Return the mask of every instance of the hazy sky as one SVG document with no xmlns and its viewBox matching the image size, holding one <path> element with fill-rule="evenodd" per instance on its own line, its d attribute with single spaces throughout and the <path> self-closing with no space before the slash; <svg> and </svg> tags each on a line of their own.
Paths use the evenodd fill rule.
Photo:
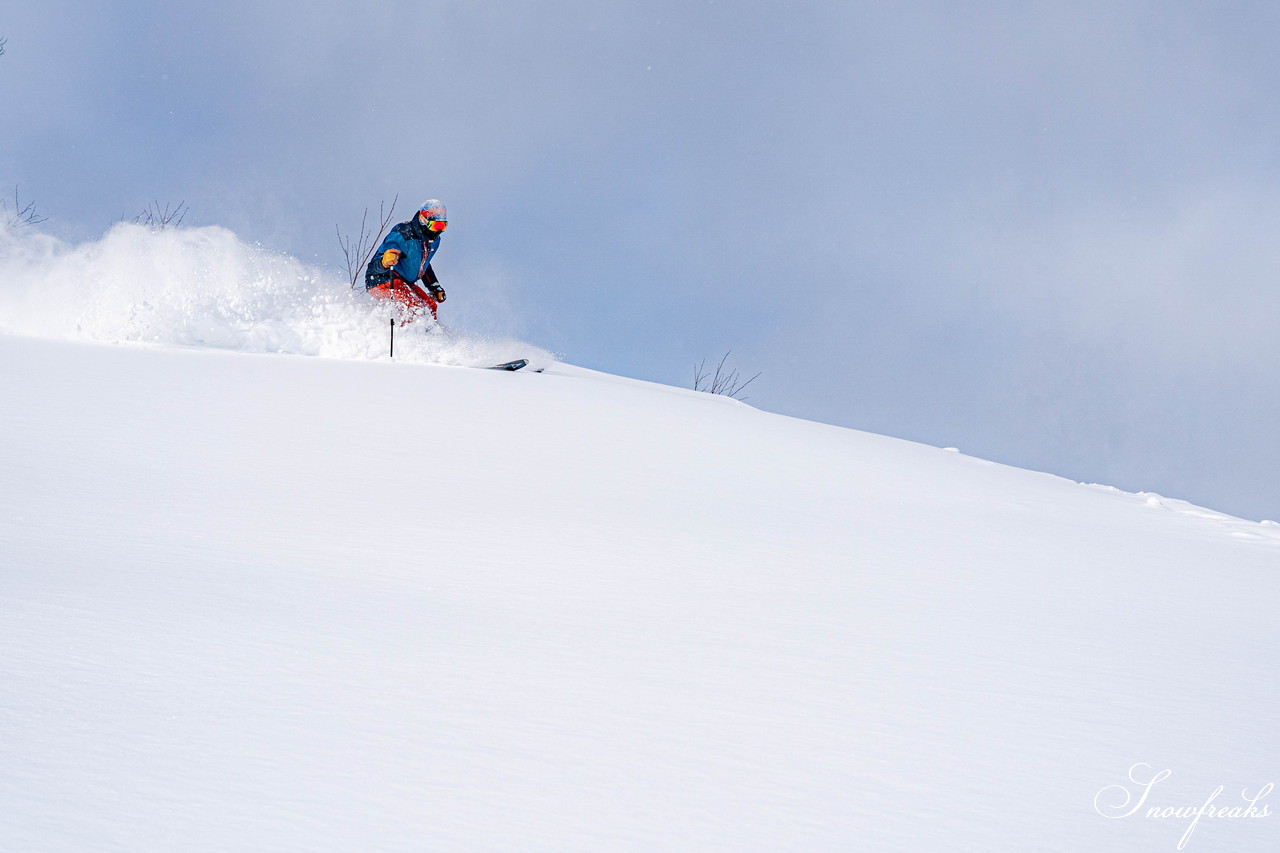
<svg viewBox="0 0 1280 853">
<path fill-rule="evenodd" d="M 189 204 L 188 224 L 216 224 L 311 262 L 341 266 L 334 224 L 353 231 L 365 206 L 400 193 L 403 214 L 431 195 L 449 204 L 452 226 L 436 263 L 456 316 L 479 316 L 586 367 L 688 385 L 692 362 L 733 350 L 734 366 L 763 374 L 749 396 L 761 408 L 898 436 L 1079 479 L 1159 492 L 1253 518 L 1280 518 L 1277 375 L 1280 256 L 1280 6 L 1267 2 L 734 2 L 703 0 L 595 3 L 434 0 L 149 2 L 10 2 L 1 16 L 0 98 L 8 118 L 0 138 L 0 180 L 38 202 L 48 230 L 68 240 L 88 239 L 155 200 Z"/>
</svg>

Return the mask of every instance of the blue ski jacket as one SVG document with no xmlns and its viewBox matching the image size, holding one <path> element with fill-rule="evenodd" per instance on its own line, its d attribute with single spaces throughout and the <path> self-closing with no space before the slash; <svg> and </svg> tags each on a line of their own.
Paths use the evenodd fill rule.
<svg viewBox="0 0 1280 853">
<path fill-rule="evenodd" d="M 366 270 L 366 290 L 370 289 L 388 281 L 392 272 L 409 283 L 420 280 L 429 283 L 438 282 L 430 263 L 440 244 L 440 235 L 428 232 L 421 226 L 416 215 L 411 220 L 394 226 L 376 250 Z M 381 266 L 382 255 L 389 249 L 397 249 L 401 254 L 397 264 L 389 270 Z"/>
</svg>

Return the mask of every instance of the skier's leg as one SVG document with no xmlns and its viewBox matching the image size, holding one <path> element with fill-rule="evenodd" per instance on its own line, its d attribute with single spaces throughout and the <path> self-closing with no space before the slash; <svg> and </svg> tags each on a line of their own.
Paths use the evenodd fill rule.
<svg viewBox="0 0 1280 853">
<path fill-rule="evenodd" d="M 421 314 L 424 310 L 429 311 L 433 321 L 438 321 L 437 314 L 438 302 L 424 289 L 415 283 L 406 285 L 408 291 L 412 296 L 417 314 Z"/>
<path fill-rule="evenodd" d="M 421 288 L 397 278 L 390 282 L 377 285 L 368 291 L 375 299 L 394 302 L 402 318 L 400 326 L 406 325 L 429 310 L 434 321 L 436 305 L 435 300 Z"/>
</svg>

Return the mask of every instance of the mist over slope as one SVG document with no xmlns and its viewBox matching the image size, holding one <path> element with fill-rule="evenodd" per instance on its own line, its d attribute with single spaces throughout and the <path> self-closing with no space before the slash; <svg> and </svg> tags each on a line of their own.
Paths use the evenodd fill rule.
<svg viewBox="0 0 1280 853">
<path fill-rule="evenodd" d="M 0 234 L 0 332 L 64 340 L 194 346 L 259 353 L 286 353 L 348 359 L 378 359 L 387 356 L 389 311 L 331 271 L 308 265 L 287 255 L 245 243 L 224 227 L 157 229 L 121 222 L 98 240 L 71 246 L 30 228 Z M 397 331 L 396 359 L 419 363 L 482 365 L 524 356 L 541 367 L 555 360 L 548 352 L 518 341 L 456 331 L 449 335 L 426 334 L 421 323 Z"/>
</svg>

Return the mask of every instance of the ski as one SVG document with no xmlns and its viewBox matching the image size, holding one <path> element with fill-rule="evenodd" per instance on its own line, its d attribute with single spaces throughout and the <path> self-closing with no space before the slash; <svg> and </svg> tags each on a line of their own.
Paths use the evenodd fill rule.
<svg viewBox="0 0 1280 853">
<path fill-rule="evenodd" d="M 520 370 L 528 365 L 527 359 L 518 359 L 513 361 L 503 363 L 491 366 L 485 369 L 512 371 Z"/>
</svg>

